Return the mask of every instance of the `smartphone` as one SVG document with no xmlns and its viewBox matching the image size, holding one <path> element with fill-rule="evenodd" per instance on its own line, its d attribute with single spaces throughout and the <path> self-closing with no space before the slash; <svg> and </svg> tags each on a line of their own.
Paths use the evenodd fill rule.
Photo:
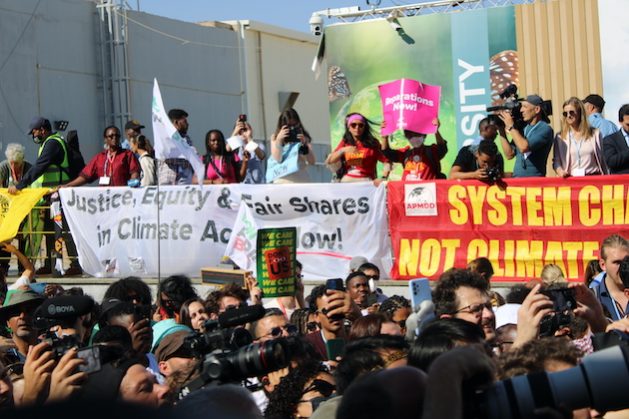
<svg viewBox="0 0 629 419">
<path fill-rule="evenodd" d="M 344 280 L 341 278 L 334 278 L 330 279 L 326 279 L 326 289 L 329 290 L 345 291 Z"/>
<path fill-rule="evenodd" d="M 238 121 L 241 122 L 246 122 L 247 120 L 247 115 L 245 114 L 240 114 L 238 118 Z"/>
<path fill-rule="evenodd" d="M 367 297 L 366 303 L 366 307 L 369 307 L 377 303 L 378 297 L 375 293 L 370 293 Z"/>
<path fill-rule="evenodd" d="M 416 311 L 422 302 L 428 300 L 432 300 L 431 287 L 428 278 L 421 278 L 415 279 L 409 281 L 410 300 L 412 305 L 413 311 Z"/>
<path fill-rule="evenodd" d="M 345 344 L 345 339 L 335 338 L 333 339 L 329 339 L 326 343 L 326 351 L 328 359 L 329 360 L 335 361 L 337 357 L 342 356 L 344 352 Z"/>
<path fill-rule="evenodd" d="M 86 362 L 78 367 L 79 371 L 85 372 L 89 374 L 100 371 L 102 367 L 101 363 L 100 348 L 99 346 L 90 346 L 92 347 L 81 348 L 77 353 L 77 357 L 82 359 Z"/>
</svg>

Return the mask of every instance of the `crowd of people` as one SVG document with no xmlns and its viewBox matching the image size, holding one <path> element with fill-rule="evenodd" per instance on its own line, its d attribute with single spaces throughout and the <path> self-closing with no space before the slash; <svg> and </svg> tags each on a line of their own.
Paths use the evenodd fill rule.
<svg viewBox="0 0 629 419">
<path fill-rule="evenodd" d="M 451 418 L 502 417 L 484 409 L 479 397 L 499 397 L 487 391 L 499 381 L 524 375 L 563 371 L 575 367 L 597 350 L 623 344 L 629 331 L 629 241 L 615 234 L 601 242 L 601 258 L 591 262 L 582 283 L 567 283 L 558 265 L 546 265 L 541 276 L 500 294 L 491 288 L 493 267 L 485 257 L 472 261 L 468 267 L 447 269 L 434 284 L 432 295 L 420 301 L 401 295 L 386 296 L 379 287 L 380 268 L 359 255 L 351 260 L 345 279 L 335 278 L 304 293 L 300 263 L 295 268 L 295 294 L 266 299 L 253 276 L 246 275 L 243 284 L 229 283 L 200 297 L 187 276 L 170 276 L 159 283 L 155 297 L 142 279 L 128 276 L 111 284 L 98 304 L 79 287 L 65 289 L 56 285 L 39 286 L 33 279 L 33 264 L 23 259 L 25 277 L 1 292 L 4 302 L 0 310 L 2 337 L 0 341 L 0 408 L 6 413 L 20 408 L 42 409 L 59 404 L 124 402 L 155 409 L 178 417 L 271 418 Z M 566 390 L 548 387 L 552 397 L 526 400 L 510 409 L 524 409 L 529 402 L 538 410 L 517 417 L 561 418 L 620 417 L 627 412 L 606 413 L 604 407 L 629 408 L 626 398 L 615 399 L 611 390 L 625 383 L 589 382 L 599 387 L 591 394 L 609 394 L 603 400 L 558 400 L 555 406 L 548 403 Z M 16 248 L 6 244 L 4 251 L 20 254 Z M 628 370 L 624 358 L 619 367 Z"/>
</svg>

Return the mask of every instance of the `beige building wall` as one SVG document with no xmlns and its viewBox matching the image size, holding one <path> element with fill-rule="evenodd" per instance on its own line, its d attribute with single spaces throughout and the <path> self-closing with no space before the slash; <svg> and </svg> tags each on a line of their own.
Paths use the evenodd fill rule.
<svg viewBox="0 0 629 419">
<path fill-rule="evenodd" d="M 598 8 L 598 0 L 550 0 L 537 2 L 533 4 L 516 6 L 516 34 L 520 64 L 520 93 L 524 95 L 538 93 L 545 99 L 551 99 L 553 103 L 553 115 L 550 122 L 556 131 L 561 127 L 562 103 L 572 95 L 582 99 L 590 93 L 603 94 Z"/>
<path fill-rule="evenodd" d="M 327 95 L 327 80 L 324 73 L 318 80 L 310 68 L 316 55 L 320 38 L 308 34 L 254 21 L 245 20 L 225 22 L 204 22 L 200 25 L 213 26 L 229 26 L 240 35 L 242 56 L 240 70 L 243 88 L 243 108 L 247 110 L 248 119 L 252 126 L 256 138 L 267 140 L 267 146 L 276 128 L 278 118 L 281 111 L 280 92 L 299 92 L 294 107 L 300 116 L 305 127 L 311 135 L 316 155 L 316 166 L 310 170 L 312 181 L 330 181 L 331 174 L 322 163 L 330 150 L 329 115 L 329 107 Z"/>
</svg>

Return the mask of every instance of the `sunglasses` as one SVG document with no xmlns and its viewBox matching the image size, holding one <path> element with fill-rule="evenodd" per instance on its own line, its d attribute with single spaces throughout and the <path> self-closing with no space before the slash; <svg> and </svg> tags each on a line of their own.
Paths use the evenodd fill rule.
<svg viewBox="0 0 629 419">
<path fill-rule="evenodd" d="M 363 128 L 366 126 L 362 123 L 351 123 L 348 125 L 352 128 Z"/>
<path fill-rule="evenodd" d="M 577 116 L 577 112 L 572 110 L 571 110 L 567 112 L 564 111 L 562 114 L 564 118 L 569 117 L 567 116 L 573 117 Z"/>
<path fill-rule="evenodd" d="M 109 134 L 111 135 L 107 135 L 106 138 L 120 138 L 120 134 Z"/>
<path fill-rule="evenodd" d="M 372 279 L 376 281 L 380 279 L 380 276 L 378 275 L 371 275 L 373 276 L 369 276 L 367 277 L 368 281 L 370 279 Z"/>
<path fill-rule="evenodd" d="M 286 325 L 279 327 L 275 327 L 271 329 L 271 331 L 265 336 L 271 336 L 274 338 L 278 338 L 282 336 L 283 331 L 287 331 L 285 332 L 290 336 L 294 336 L 297 334 L 298 330 L 296 326 L 292 324 L 286 324 Z"/>
</svg>

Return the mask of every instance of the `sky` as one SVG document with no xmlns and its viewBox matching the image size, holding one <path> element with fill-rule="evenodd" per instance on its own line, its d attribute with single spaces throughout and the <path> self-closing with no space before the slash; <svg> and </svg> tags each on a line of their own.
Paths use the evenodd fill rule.
<svg viewBox="0 0 629 419">
<path fill-rule="evenodd" d="M 361 10 L 370 9 L 365 0 L 270 0 L 266 1 L 254 0 L 127 0 L 128 5 L 135 10 L 139 9 L 144 12 L 190 22 L 233 20 L 254 20 L 303 32 L 310 32 L 309 20 L 313 12 L 327 9 L 354 6 L 359 6 Z M 388 7 L 406 4 L 415 4 L 422 1 L 382 0 L 379 7 Z"/>
</svg>

